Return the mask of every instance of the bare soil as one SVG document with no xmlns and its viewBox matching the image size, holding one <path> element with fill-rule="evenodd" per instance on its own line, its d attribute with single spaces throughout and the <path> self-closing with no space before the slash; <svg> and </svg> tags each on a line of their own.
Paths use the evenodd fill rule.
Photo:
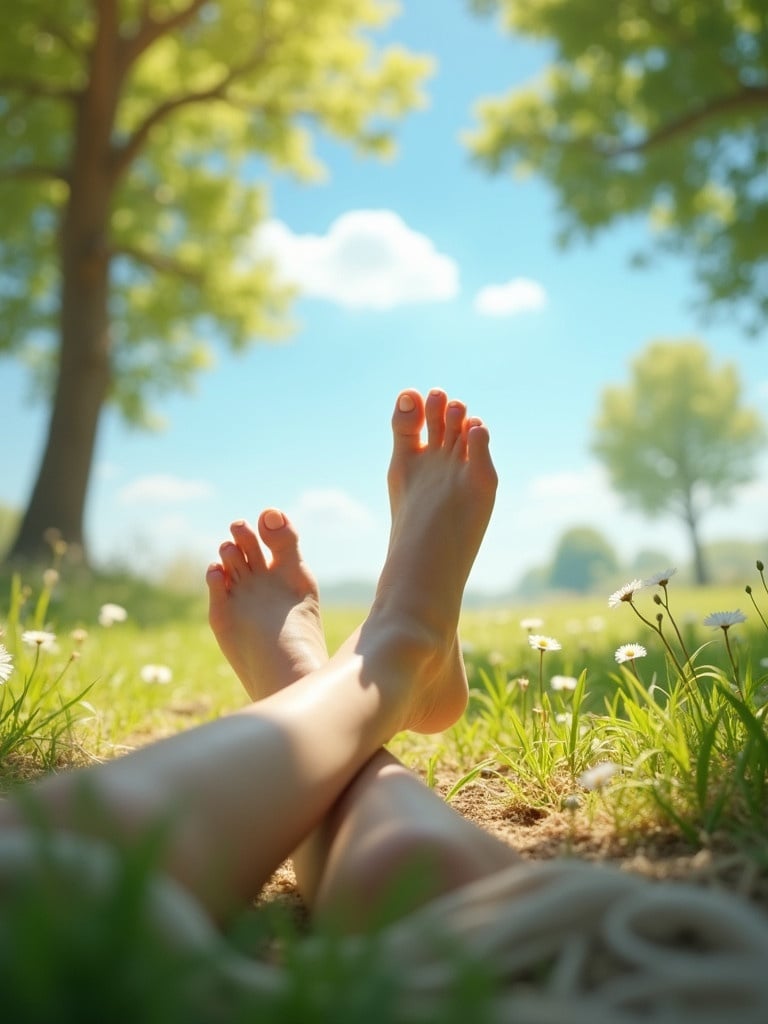
<svg viewBox="0 0 768 1024">
<path fill-rule="evenodd" d="M 481 779 L 468 785 L 452 800 L 451 805 L 460 814 L 508 844 L 525 859 L 533 861 L 565 857 L 607 864 L 657 880 L 680 880 L 728 890 L 748 899 L 768 914 L 768 841 L 761 866 L 754 857 L 739 849 L 728 836 L 710 836 L 706 846 L 694 847 L 672 829 L 644 826 L 635 836 L 617 835 L 608 815 L 587 817 L 583 812 L 561 812 L 509 801 L 508 791 L 494 779 Z M 281 902 L 301 920 L 307 916 L 296 888 L 291 862 L 285 862 L 262 891 L 262 900 Z M 438 775 L 435 790 L 444 796 L 456 776 L 442 778 Z"/>
</svg>

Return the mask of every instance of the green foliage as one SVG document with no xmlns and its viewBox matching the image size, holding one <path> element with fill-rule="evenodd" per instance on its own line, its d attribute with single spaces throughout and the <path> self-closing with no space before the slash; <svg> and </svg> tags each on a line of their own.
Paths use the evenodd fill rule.
<svg viewBox="0 0 768 1024">
<path fill-rule="evenodd" d="M 633 360 L 629 384 L 609 387 L 603 393 L 594 432 L 593 449 L 606 465 L 614 488 L 643 512 L 655 517 L 669 512 L 681 518 L 691 530 L 696 555 L 698 525 L 704 512 L 713 505 L 728 503 L 735 487 L 752 479 L 754 460 L 765 441 L 765 427 L 758 412 L 742 405 L 741 386 L 734 365 L 714 366 L 706 346 L 694 340 L 653 343 Z"/>
<path fill-rule="evenodd" d="M 252 250 L 253 231 L 265 215 L 266 198 L 257 180 L 266 165 L 307 179 L 324 172 L 312 151 L 312 134 L 319 130 L 355 144 L 363 152 L 384 156 L 392 150 L 392 125 L 422 100 L 421 85 L 432 64 L 397 47 L 378 49 L 373 36 L 395 10 L 380 0 L 268 0 L 229 0 L 100 4 L 93 0 L 31 0 L 9 6 L 0 43 L 0 198 L 4 214 L 0 259 L 1 350 L 18 353 L 49 392 L 57 351 L 58 292 L 65 254 L 57 240 L 63 220 L 94 236 L 95 257 L 111 265 L 112 399 L 131 422 L 148 422 L 149 400 L 170 388 L 187 387 L 212 358 L 208 345 L 212 333 L 235 348 L 284 331 L 290 291 L 277 284 L 271 267 Z"/>
<path fill-rule="evenodd" d="M 477 107 L 478 126 L 468 140 L 471 150 L 487 169 L 541 173 L 556 189 L 563 221 L 562 240 L 591 235 L 626 216 L 646 215 L 656 243 L 692 257 L 707 304 L 744 304 L 746 328 L 756 331 L 768 321 L 768 293 L 765 288 L 768 228 L 768 195 L 761 184 L 768 155 L 768 20 L 764 0 L 704 3 L 695 0 L 636 0 L 607 4 L 584 0 L 474 0 L 478 11 L 500 11 L 504 29 L 551 46 L 551 62 L 539 79 L 504 96 L 482 100 Z"/>
<path fill-rule="evenodd" d="M 604 537 L 596 529 L 581 526 L 571 528 L 564 533 L 557 544 L 550 573 L 550 587 L 585 592 L 610 574 L 615 574 L 618 568 L 618 561 L 614 550 Z"/>
</svg>

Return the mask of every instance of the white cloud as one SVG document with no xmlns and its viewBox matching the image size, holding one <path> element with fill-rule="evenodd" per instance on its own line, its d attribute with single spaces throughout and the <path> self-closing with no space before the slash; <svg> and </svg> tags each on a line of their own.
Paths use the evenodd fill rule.
<svg viewBox="0 0 768 1024">
<path fill-rule="evenodd" d="M 120 489 L 118 497 L 121 503 L 128 504 L 144 502 L 155 503 L 170 503 L 211 496 L 212 490 L 211 486 L 207 481 L 184 479 L 166 474 L 154 474 L 135 479 Z"/>
<path fill-rule="evenodd" d="M 276 220 L 268 221 L 258 229 L 255 239 L 256 252 L 273 260 L 281 277 L 306 295 L 334 302 L 346 307 L 388 310 L 404 304 L 444 301 L 454 298 L 458 292 L 458 266 L 454 260 L 438 251 L 428 237 L 408 227 L 399 215 L 389 210 L 355 210 L 344 214 L 333 221 L 326 235 L 296 234 L 283 222 Z"/>
<path fill-rule="evenodd" d="M 512 316 L 522 313 L 540 311 L 545 307 L 547 299 L 546 291 L 541 284 L 529 278 L 519 277 L 502 284 L 485 286 L 476 294 L 474 302 L 475 310 L 482 315 L 499 317 Z"/>
<path fill-rule="evenodd" d="M 293 518 L 300 522 L 311 523 L 313 527 L 330 525 L 338 529 L 368 530 L 374 523 L 374 518 L 368 508 L 344 492 L 336 489 L 329 488 L 306 491 L 301 495 Z"/>
</svg>

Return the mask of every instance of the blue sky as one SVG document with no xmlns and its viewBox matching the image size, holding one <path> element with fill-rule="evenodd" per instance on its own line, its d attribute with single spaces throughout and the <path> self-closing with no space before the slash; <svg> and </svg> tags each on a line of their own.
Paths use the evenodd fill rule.
<svg viewBox="0 0 768 1024">
<path fill-rule="evenodd" d="M 726 322 L 704 326 L 693 314 L 695 286 L 688 263 L 665 256 L 645 271 L 632 271 L 628 257 L 648 241 L 647 225 L 638 219 L 564 252 L 556 247 L 556 198 L 540 179 L 491 178 L 473 164 L 459 138 L 471 126 L 474 101 L 527 81 L 546 63 L 546 50 L 502 35 L 492 21 L 469 18 L 462 0 L 443 0 L 437 19 L 434 0 L 405 0 L 404 11 L 382 37 L 436 57 L 438 67 L 428 86 L 430 105 L 401 124 L 397 159 L 380 164 L 324 139 L 317 148 L 329 171 L 326 182 L 309 186 L 274 176 L 270 185 L 272 222 L 258 241 L 305 291 L 294 311 L 298 329 L 280 344 L 257 344 L 238 357 L 217 349 L 216 367 L 200 377 L 195 395 L 169 395 L 159 410 L 168 425 L 160 434 L 132 432 L 110 413 L 101 427 L 86 526 L 95 558 L 155 572 L 181 554 L 204 570 L 234 517 L 253 518 L 266 504 L 284 507 L 301 529 L 305 554 L 322 582 L 376 577 L 385 550 L 388 524 L 385 483 L 391 406 L 399 388 L 441 386 L 488 422 L 501 480 L 495 514 L 471 581 L 475 589 L 498 590 L 511 586 L 525 569 L 548 561 L 563 530 L 578 523 L 596 526 L 626 559 L 642 548 L 663 548 L 676 560 L 688 559 L 687 536 L 675 520 L 647 521 L 627 511 L 589 451 L 591 426 L 603 387 L 627 380 L 629 361 L 653 339 L 698 336 L 709 345 L 716 360 L 737 363 L 749 403 L 768 410 L 768 362 L 765 344 L 750 342 Z M 22 508 L 31 487 L 44 436 L 47 410 L 30 404 L 23 371 L 7 358 L 0 363 L 0 388 L 14 440 L 5 446 L 0 502 Z M 765 537 L 768 460 L 762 460 L 759 480 L 735 493 L 732 506 L 712 511 L 703 523 L 704 537 Z"/>
</svg>

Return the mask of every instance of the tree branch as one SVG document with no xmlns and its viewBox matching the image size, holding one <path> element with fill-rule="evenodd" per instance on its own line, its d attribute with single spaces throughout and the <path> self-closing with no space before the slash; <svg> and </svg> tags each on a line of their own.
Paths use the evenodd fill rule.
<svg viewBox="0 0 768 1024">
<path fill-rule="evenodd" d="M 125 245 L 118 245 L 110 248 L 108 256 L 124 256 L 142 265 L 158 272 L 175 276 L 197 284 L 202 283 L 203 275 L 200 271 L 184 265 L 171 257 L 156 253 L 147 252 L 136 247 Z"/>
<path fill-rule="evenodd" d="M 155 20 L 151 13 L 149 0 L 142 4 L 142 20 L 137 31 L 130 39 L 124 40 L 123 57 L 125 67 L 131 66 L 158 38 L 175 31 L 190 23 L 209 0 L 190 0 L 187 6 L 163 19 Z"/>
<path fill-rule="evenodd" d="M 762 106 L 768 107 L 768 86 L 743 87 L 739 92 L 715 98 L 708 103 L 691 110 L 667 123 L 637 142 L 623 145 L 599 147 L 601 154 L 607 157 L 614 157 L 645 152 L 696 129 L 699 125 L 716 116 Z"/>
<path fill-rule="evenodd" d="M 218 82 L 206 89 L 181 95 L 164 101 L 151 111 L 123 145 L 113 151 L 113 172 L 116 178 L 125 172 L 141 150 L 153 128 L 164 121 L 172 114 L 185 107 L 216 100 L 227 100 L 227 91 L 232 84 L 258 67 L 275 40 L 264 40 L 257 46 L 248 59 L 227 70 Z"/>
</svg>

